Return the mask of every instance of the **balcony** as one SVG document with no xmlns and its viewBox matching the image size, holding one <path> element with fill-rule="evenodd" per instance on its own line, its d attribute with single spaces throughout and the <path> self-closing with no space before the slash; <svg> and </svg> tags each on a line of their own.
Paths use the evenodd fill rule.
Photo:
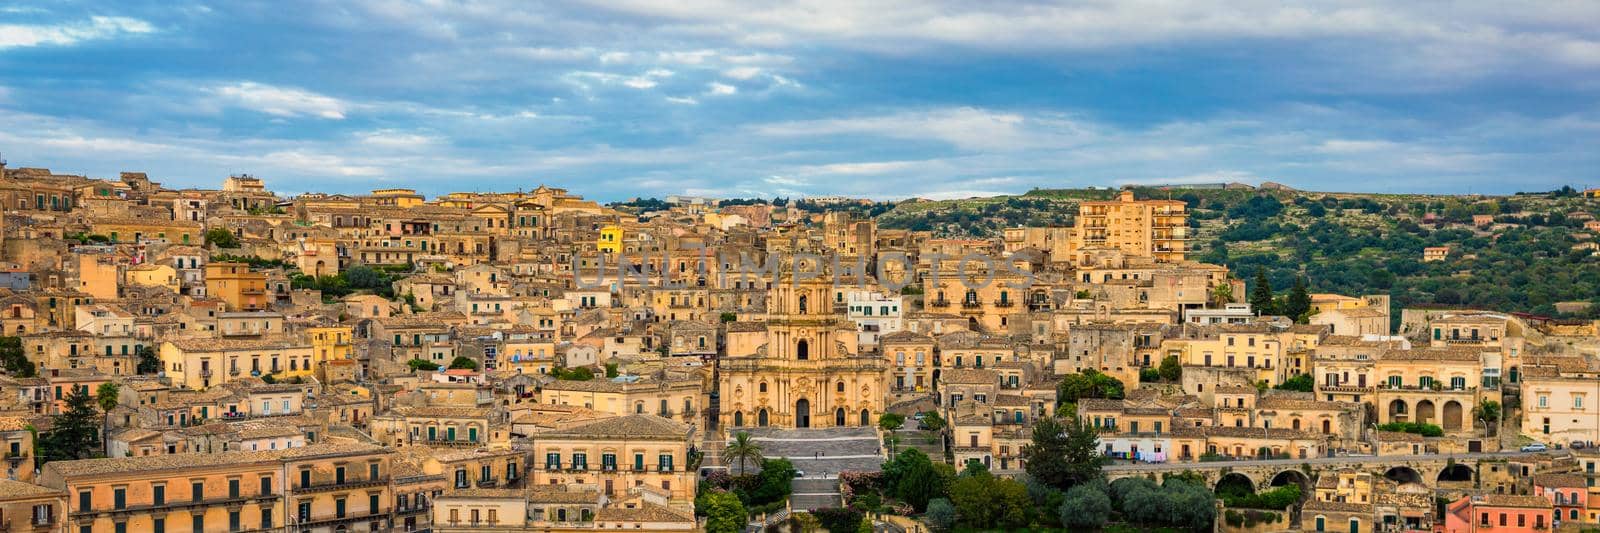
<svg viewBox="0 0 1600 533">
<path fill-rule="evenodd" d="M 1340 385 L 1324 385 L 1319 387 L 1319 390 L 1326 393 L 1346 393 L 1369 394 L 1374 392 L 1374 388 L 1370 386 Z"/>
<path fill-rule="evenodd" d="M 297 485 L 294 490 L 299 493 L 315 493 L 339 490 L 354 489 L 384 485 L 388 483 L 388 478 L 379 477 L 370 479 L 346 479 L 343 483 L 339 482 L 313 483 L 309 485 Z"/>
<path fill-rule="evenodd" d="M 81 510 L 70 512 L 70 517 L 75 520 L 85 519 L 91 520 L 102 515 L 109 515 L 113 517 L 124 517 L 129 515 L 163 511 L 174 512 L 215 507 L 237 507 L 252 502 L 275 502 L 279 498 L 275 493 L 255 496 L 194 501 L 195 500 L 169 500 L 159 504 L 128 506 L 118 509 L 101 509 Z"/>
<path fill-rule="evenodd" d="M 346 513 L 345 516 L 318 517 L 299 517 L 298 522 L 293 525 L 304 528 L 310 528 L 320 526 L 332 526 L 345 523 L 351 523 L 363 521 L 381 520 L 389 516 L 388 510 L 381 509 L 376 512 L 370 512 L 366 514 Z"/>
<path fill-rule="evenodd" d="M 950 305 L 950 301 L 943 299 L 937 299 L 932 301 L 928 302 L 928 307 L 946 307 Z"/>
<path fill-rule="evenodd" d="M 982 303 L 977 300 L 964 300 L 961 305 L 962 305 L 963 309 L 977 309 L 982 307 Z"/>
<path fill-rule="evenodd" d="M 1444 393 L 1468 393 L 1475 392 L 1478 387 L 1464 387 L 1458 388 L 1445 386 L 1437 382 L 1430 386 L 1425 387 L 1420 385 L 1410 384 L 1395 385 L 1385 382 L 1378 385 L 1379 390 L 1398 392 L 1421 392 Z"/>
<path fill-rule="evenodd" d="M 1014 301 L 1002 299 L 995 302 L 993 306 L 1000 308 L 1008 308 L 1013 307 L 1015 303 Z"/>
<path fill-rule="evenodd" d="M 478 488 L 492 488 L 496 487 L 500 485 L 500 481 L 493 479 L 481 479 L 475 482 L 475 486 Z"/>
<path fill-rule="evenodd" d="M 199 376 L 205 378 L 212 377 L 213 373 L 212 369 L 204 369 L 204 368 L 199 371 Z"/>
</svg>

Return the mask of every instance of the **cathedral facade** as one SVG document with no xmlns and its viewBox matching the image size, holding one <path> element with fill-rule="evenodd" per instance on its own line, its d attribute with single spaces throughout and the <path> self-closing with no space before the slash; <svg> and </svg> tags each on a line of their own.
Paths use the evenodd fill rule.
<svg viewBox="0 0 1600 533">
<path fill-rule="evenodd" d="M 753 355 L 721 359 L 719 386 L 721 397 L 720 426 L 726 428 L 757 427 L 814 428 L 875 425 L 884 408 L 888 364 L 878 353 L 859 353 L 854 327 L 835 307 L 831 282 L 826 276 L 796 281 L 791 271 L 774 282 L 768 297 L 767 343 Z"/>
</svg>

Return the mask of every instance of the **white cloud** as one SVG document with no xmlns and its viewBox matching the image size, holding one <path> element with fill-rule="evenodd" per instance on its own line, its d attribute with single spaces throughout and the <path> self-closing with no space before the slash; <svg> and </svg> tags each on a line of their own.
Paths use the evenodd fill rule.
<svg viewBox="0 0 1600 533">
<path fill-rule="evenodd" d="M 732 85 L 716 82 L 707 83 L 707 89 L 706 94 L 719 96 L 724 95 L 732 95 L 738 93 L 738 88 Z"/>
<path fill-rule="evenodd" d="M 411 149 L 422 148 L 435 143 L 439 140 L 430 136 L 391 130 L 377 130 L 361 133 L 357 135 L 361 142 L 368 145 L 383 147 Z"/>
<path fill-rule="evenodd" d="M 1394 142 L 1382 140 L 1361 140 L 1339 139 L 1328 139 L 1317 146 L 1317 151 L 1333 154 L 1342 154 L 1361 153 L 1391 149 L 1398 145 Z"/>
<path fill-rule="evenodd" d="M 1022 113 L 1000 112 L 968 107 L 960 107 L 849 118 L 798 121 L 755 126 L 754 130 L 759 134 L 779 137 L 866 134 L 892 138 L 939 140 L 963 149 L 999 151 L 1016 151 L 1044 145 L 1066 146 L 1092 139 L 1095 133 L 1076 122 L 1062 117 L 1040 116 L 1025 117 Z"/>
<path fill-rule="evenodd" d="M 697 100 L 691 97 L 678 97 L 668 96 L 664 99 L 671 103 L 683 105 L 694 105 L 699 104 Z"/>
<path fill-rule="evenodd" d="M 959 0 L 819 0 L 764 4 L 756 9 L 739 0 L 685 0 L 665 3 L 652 0 L 590 1 L 598 9 L 619 12 L 643 26 L 670 35 L 719 38 L 753 48 L 814 47 L 820 43 L 894 55 L 929 52 L 952 46 L 1007 53 L 1091 52 L 1148 47 L 1237 43 L 1299 43 L 1315 50 L 1308 59 L 1342 62 L 1348 67 L 1380 70 L 1383 79 L 1425 79 L 1447 84 L 1496 72 L 1523 75 L 1532 67 L 1549 66 L 1561 69 L 1594 69 L 1600 61 L 1600 2 L 1542 3 L 1534 6 L 1485 0 L 1454 2 L 1444 11 L 1428 3 L 1375 0 L 1312 0 L 1288 3 L 1265 0 L 1130 0 L 1106 2 L 970 2 Z"/>
<path fill-rule="evenodd" d="M 1199 184 L 1238 182 L 1256 184 L 1264 180 L 1248 172 L 1229 170 L 1221 170 L 1208 172 L 1169 177 L 1125 179 L 1115 180 L 1116 185 L 1138 185 Z"/>
<path fill-rule="evenodd" d="M 723 73 L 727 77 L 740 80 L 749 80 L 761 74 L 764 71 L 758 67 L 744 66 L 746 67 L 737 67 L 725 70 Z"/>
<path fill-rule="evenodd" d="M 926 162 L 916 161 L 879 161 L 876 162 L 836 163 L 806 167 L 805 172 L 809 174 L 838 175 L 868 175 L 894 173 L 922 165 Z"/>
<path fill-rule="evenodd" d="M 346 118 L 346 112 L 350 105 L 339 99 L 295 88 L 273 86 L 248 81 L 210 88 L 210 92 L 230 105 L 276 116 L 288 117 L 312 116 L 321 118 L 338 120 Z"/>
<path fill-rule="evenodd" d="M 585 90 L 593 89 L 591 83 L 597 83 L 603 85 L 620 85 L 641 90 L 654 88 L 658 85 L 660 80 L 673 76 L 674 72 L 666 69 L 656 68 L 634 76 L 621 75 L 607 72 L 587 71 L 570 72 L 564 78 Z"/>
<path fill-rule="evenodd" d="M 155 32 L 154 26 L 140 19 L 108 16 L 93 16 L 90 20 L 50 25 L 0 24 L 0 50 L 16 47 L 55 46 L 68 46 L 84 41 L 108 39 L 131 34 L 142 34 Z"/>
<path fill-rule="evenodd" d="M 772 175 L 762 180 L 768 184 L 789 187 L 799 187 L 809 185 L 806 180 L 790 177 L 776 175 Z"/>
</svg>

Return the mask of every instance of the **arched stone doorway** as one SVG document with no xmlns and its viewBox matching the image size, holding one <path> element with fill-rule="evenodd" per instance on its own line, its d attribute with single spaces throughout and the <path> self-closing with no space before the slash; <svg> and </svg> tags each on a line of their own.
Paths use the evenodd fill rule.
<svg viewBox="0 0 1600 533">
<path fill-rule="evenodd" d="M 744 422 L 743 419 L 743 414 L 739 411 L 734 411 L 733 422 L 734 427 L 742 427 Z"/>
<path fill-rule="evenodd" d="M 1415 421 L 1420 424 L 1433 423 L 1436 421 L 1436 405 L 1430 400 L 1422 400 L 1416 403 L 1415 412 Z"/>
<path fill-rule="evenodd" d="M 1406 421 L 1408 417 L 1408 406 L 1403 400 L 1395 399 L 1390 402 L 1388 410 L 1388 421 L 1393 422 Z"/>
<path fill-rule="evenodd" d="M 757 415 L 759 427 L 767 427 L 769 424 L 769 415 L 768 410 L 763 408 L 759 410 Z"/>
<path fill-rule="evenodd" d="M 796 401 L 795 406 L 795 418 L 796 422 L 795 427 L 800 428 L 810 428 L 810 409 L 809 400 L 803 398 Z"/>
<path fill-rule="evenodd" d="M 1440 471 L 1436 479 L 1437 482 L 1469 482 L 1473 480 L 1474 473 L 1472 468 L 1464 464 L 1459 463 L 1455 463 L 1449 465 Z"/>
<path fill-rule="evenodd" d="M 1411 483 L 1419 484 L 1423 484 L 1423 476 L 1414 469 L 1407 466 L 1396 466 L 1386 471 L 1384 477 L 1390 480 L 1403 485 Z"/>
<path fill-rule="evenodd" d="M 1463 426 L 1463 407 L 1457 400 L 1449 400 L 1444 404 L 1441 419 L 1443 429 L 1447 431 L 1459 431 Z"/>
<path fill-rule="evenodd" d="M 839 427 L 845 426 L 845 412 L 843 408 L 836 408 L 834 419 L 834 426 Z"/>
<path fill-rule="evenodd" d="M 860 413 L 860 425 L 864 427 L 870 427 L 871 425 L 870 413 L 868 409 L 863 409 Z"/>
<path fill-rule="evenodd" d="M 1221 476 L 1218 480 L 1214 488 L 1214 492 L 1219 496 L 1226 495 L 1237 495 L 1241 496 L 1250 494 L 1254 494 L 1256 490 L 1254 482 L 1247 476 L 1238 472 L 1231 472 Z"/>
</svg>

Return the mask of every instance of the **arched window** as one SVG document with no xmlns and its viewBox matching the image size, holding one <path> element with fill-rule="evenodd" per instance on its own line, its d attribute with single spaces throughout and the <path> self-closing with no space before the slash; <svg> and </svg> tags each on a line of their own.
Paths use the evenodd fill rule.
<svg viewBox="0 0 1600 533">
<path fill-rule="evenodd" d="M 760 393 L 766 393 L 768 390 L 767 384 L 766 382 L 762 382 L 758 384 L 758 389 Z"/>
<path fill-rule="evenodd" d="M 807 314 L 807 298 L 804 294 L 798 297 L 798 310 L 800 314 Z"/>
<path fill-rule="evenodd" d="M 836 392 L 841 393 L 845 392 L 845 384 L 842 380 L 836 383 Z"/>
</svg>

